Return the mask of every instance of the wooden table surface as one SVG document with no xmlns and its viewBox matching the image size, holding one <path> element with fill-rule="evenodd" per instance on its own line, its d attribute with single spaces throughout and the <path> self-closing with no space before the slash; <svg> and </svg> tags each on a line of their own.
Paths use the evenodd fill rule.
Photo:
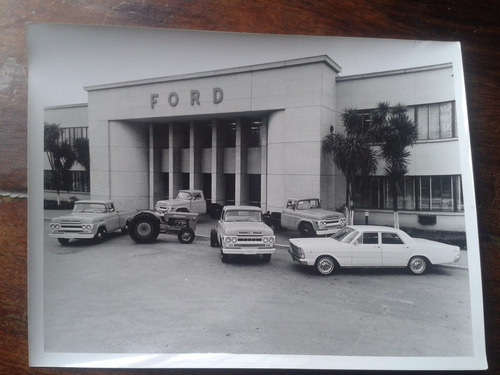
<svg viewBox="0 0 500 375">
<path fill-rule="evenodd" d="M 499 245 L 500 233 L 500 121 L 496 118 L 500 113 L 499 99 L 500 71 L 500 2 L 492 0 L 474 1 L 415 1 L 381 0 L 377 1 L 249 0 L 183 0 L 100 0 L 0 0 L 0 168 L 0 191 L 26 191 L 27 63 L 24 27 L 26 22 L 135 26 L 257 33 L 389 38 L 449 41 L 461 41 L 462 47 L 478 214 L 482 269 L 487 351 L 490 373 L 500 372 L 500 331 L 499 327 L 500 261 Z M 28 367 L 27 316 L 27 302 L 26 199 L 7 200 L 3 199 L 0 206 L 0 374 L 140 374 L 161 371 L 131 370 L 36 369 Z M 171 371 L 167 373 L 207 373 L 200 371 Z M 212 371 L 209 373 L 232 373 L 229 371 Z"/>
</svg>

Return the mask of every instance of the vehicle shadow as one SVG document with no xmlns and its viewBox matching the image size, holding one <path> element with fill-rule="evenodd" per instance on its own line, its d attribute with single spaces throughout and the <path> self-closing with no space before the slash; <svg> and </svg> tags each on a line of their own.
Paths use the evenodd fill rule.
<svg viewBox="0 0 500 375">
<path fill-rule="evenodd" d="M 246 266 L 265 265 L 270 263 L 267 260 L 266 262 L 262 256 L 263 255 L 247 255 L 231 254 L 226 264 L 231 265 L 243 267 Z M 272 262 L 272 258 L 271 260 L 270 262 Z"/>
<path fill-rule="evenodd" d="M 94 239 L 71 239 L 67 244 L 62 244 L 58 243 L 55 247 L 53 252 L 59 254 L 72 253 L 76 253 L 85 250 L 85 249 L 99 247 L 99 245 L 105 245 L 109 241 L 113 241 L 113 239 L 126 235 L 119 232 L 114 232 L 112 233 L 108 233 L 101 241 L 97 241 Z"/>
<path fill-rule="evenodd" d="M 452 268 L 450 267 L 436 265 L 428 267 L 426 271 L 423 275 L 414 275 L 406 268 L 401 268 L 397 267 L 393 268 L 378 268 L 374 267 L 366 268 L 345 268 L 336 269 L 330 276 L 325 276 L 318 273 L 315 267 L 308 267 L 297 264 L 293 264 L 290 270 L 309 276 L 326 277 L 346 275 L 353 276 L 381 276 L 385 275 L 396 276 L 409 276 L 413 277 L 431 275 L 452 276 Z"/>
</svg>

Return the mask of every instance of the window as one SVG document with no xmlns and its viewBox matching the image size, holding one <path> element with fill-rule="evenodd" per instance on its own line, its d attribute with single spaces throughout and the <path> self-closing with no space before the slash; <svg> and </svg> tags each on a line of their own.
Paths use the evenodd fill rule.
<svg viewBox="0 0 500 375">
<path fill-rule="evenodd" d="M 89 171 L 70 171 L 69 179 L 71 192 L 90 192 L 90 175 Z M 50 170 L 44 170 L 44 190 L 57 190 L 56 185 L 56 176 L 54 171 Z M 60 191 L 64 191 L 61 182 L 60 187 Z"/>
<path fill-rule="evenodd" d="M 404 243 L 396 233 L 382 233 L 382 244 L 398 244 L 400 245 L 404 244 Z"/>
<path fill-rule="evenodd" d="M 406 176 L 400 185 L 398 191 L 398 209 L 403 210 L 458 212 L 463 211 L 463 194 L 461 186 L 461 176 L 457 175 L 449 175 L 445 176 Z M 366 178 L 359 178 L 355 181 L 354 188 L 354 203 L 356 208 L 377 209 L 393 209 L 393 201 L 388 182 L 386 177 L 380 176 L 375 176 Z"/>
<path fill-rule="evenodd" d="M 362 244 L 378 244 L 378 232 L 372 233 L 366 232 L 368 233 L 363 233 L 362 238 Z"/>
<path fill-rule="evenodd" d="M 68 128 L 60 128 L 61 134 L 60 138 L 59 139 L 60 142 L 66 142 L 72 146 L 75 140 L 75 139 L 82 138 L 87 139 L 88 137 L 88 127 L 72 127 Z"/>
<path fill-rule="evenodd" d="M 419 140 L 443 139 L 456 137 L 456 131 L 454 102 L 447 102 L 443 103 L 420 105 L 408 108 L 408 116 L 417 124 L 419 132 Z"/>
</svg>

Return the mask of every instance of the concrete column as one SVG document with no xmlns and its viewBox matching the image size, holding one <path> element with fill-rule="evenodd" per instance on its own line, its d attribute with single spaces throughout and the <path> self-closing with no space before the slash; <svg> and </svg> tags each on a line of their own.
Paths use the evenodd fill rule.
<svg viewBox="0 0 500 375">
<path fill-rule="evenodd" d="M 178 125 L 173 122 L 169 123 L 169 196 L 173 199 L 181 188 L 182 184 L 181 167 L 181 145 L 182 139 L 181 132 Z"/>
<path fill-rule="evenodd" d="M 199 127 L 196 127 L 195 121 L 190 121 L 190 138 L 189 161 L 189 169 L 190 179 L 189 181 L 190 189 L 202 189 L 203 184 L 201 167 L 202 165 L 202 136 Z"/>
<path fill-rule="evenodd" d="M 235 205 L 249 205 L 248 182 L 247 164 L 248 162 L 248 127 L 242 126 L 241 118 L 236 119 L 236 139 L 235 156 L 236 160 L 235 165 Z"/>
<path fill-rule="evenodd" d="M 262 121 L 260 133 L 261 143 L 261 208 L 263 212 L 267 212 L 267 160 L 268 128 L 268 120 L 266 116 Z"/>
<path fill-rule="evenodd" d="M 224 143 L 222 126 L 214 119 L 212 123 L 212 149 L 211 158 L 212 156 L 211 165 L 212 170 L 211 173 L 211 183 L 212 203 L 217 203 L 223 205 L 225 202 L 225 190 L 224 167 Z"/>
<path fill-rule="evenodd" d="M 155 184 L 154 175 L 154 147 L 153 128 L 153 124 L 149 124 L 148 132 L 149 130 L 148 139 L 148 149 L 149 157 L 148 162 L 149 184 L 149 209 L 153 210 L 155 205 L 154 198 L 154 188 Z"/>
</svg>

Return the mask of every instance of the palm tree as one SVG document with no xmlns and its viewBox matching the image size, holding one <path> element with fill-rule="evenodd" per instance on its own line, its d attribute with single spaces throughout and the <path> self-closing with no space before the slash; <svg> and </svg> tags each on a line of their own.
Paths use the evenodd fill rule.
<svg viewBox="0 0 500 375">
<path fill-rule="evenodd" d="M 370 129 L 370 135 L 380 148 L 380 155 L 386 162 L 384 173 L 388 180 L 390 195 L 391 193 L 394 212 L 394 226 L 399 229 L 398 194 L 402 192 L 401 184 L 405 175 L 408 173 L 409 160 L 411 153 L 409 148 L 415 144 L 418 138 L 418 126 L 407 116 L 407 106 L 400 103 L 391 108 L 388 102 L 380 102 L 372 115 L 372 123 Z"/>
<path fill-rule="evenodd" d="M 74 140 L 73 146 L 76 156 L 76 162 L 78 163 L 88 171 L 90 170 L 90 163 L 89 144 L 89 140 L 86 138 L 78 138 Z"/>
<path fill-rule="evenodd" d="M 345 194 L 346 204 L 346 217 L 348 225 L 353 223 L 353 210 L 352 212 L 353 198 L 352 185 L 356 176 L 367 176 L 375 172 L 377 167 L 377 156 L 375 152 L 363 136 L 363 132 L 361 118 L 355 109 L 350 108 L 346 108 L 341 115 L 341 119 L 345 128 L 345 134 L 334 133 L 333 127 L 330 128 L 330 133 L 323 140 L 323 149 L 329 153 L 334 163 L 342 172 L 345 176 L 346 180 L 346 190 Z"/>
<path fill-rule="evenodd" d="M 52 124 L 44 123 L 44 151 L 47 155 L 49 163 L 53 172 L 52 177 L 57 193 L 57 204 L 60 205 L 60 190 L 63 189 L 69 192 L 71 188 L 71 177 L 70 170 L 74 164 L 76 159 L 76 155 L 71 146 L 66 142 L 60 140 L 61 130 L 58 124 Z"/>
</svg>

